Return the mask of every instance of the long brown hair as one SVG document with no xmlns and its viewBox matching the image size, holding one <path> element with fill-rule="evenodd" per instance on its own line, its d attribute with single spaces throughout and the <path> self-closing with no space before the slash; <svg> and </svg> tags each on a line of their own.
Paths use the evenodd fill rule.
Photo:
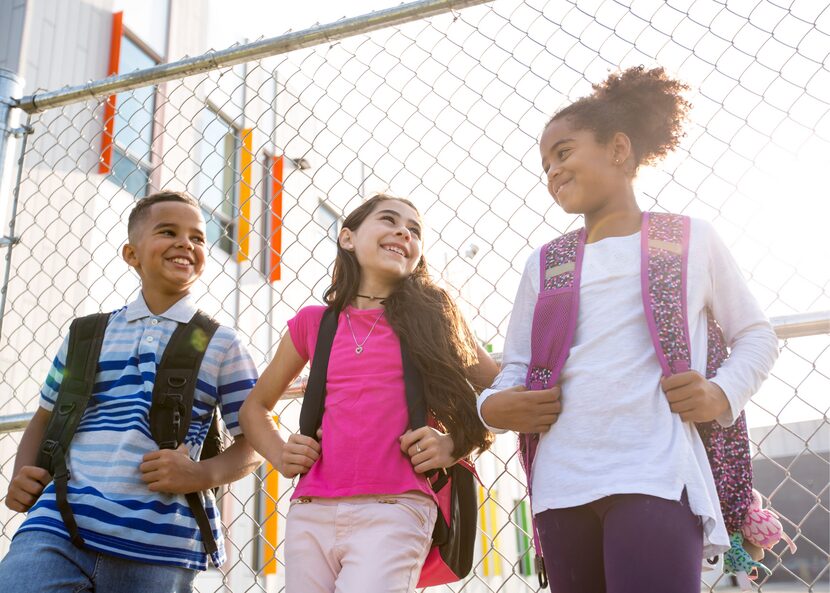
<svg viewBox="0 0 830 593">
<path fill-rule="evenodd" d="M 463 457 L 476 448 L 484 451 L 493 441 L 493 436 L 480 422 L 476 409 L 476 388 L 468 380 L 464 370 L 477 363 L 476 344 L 471 332 L 456 305 L 447 293 L 432 281 L 423 255 L 411 275 L 399 282 L 390 296 L 384 300 L 386 318 L 422 376 L 427 408 L 454 439 L 453 455 L 457 458 Z M 356 298 L 361 278 L 360 266 L 354 253 L 343 249 L 338 242 L 331 284 L 324 294 L 325 302 L 339 312 Z M 417 212 L 417 208 L 408 200 L 377 193 L 348 215 L 342 226 L 355 232 L 367 217 L 384 201 L 393 200 L 406 204 Z"/>
</svg>

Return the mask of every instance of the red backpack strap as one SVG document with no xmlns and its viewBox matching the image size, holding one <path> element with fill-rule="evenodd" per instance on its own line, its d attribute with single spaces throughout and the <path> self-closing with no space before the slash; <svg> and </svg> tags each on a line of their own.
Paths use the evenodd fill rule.
<svg viewBox="0 0 830 593">
<path fill-rule="evenodd" d="M 647 212 L 643 214 L 641 234 L 641 269 L 642 295 L 646 319 L 657 356 L 665 377 L 691 370 L 691 350 L 689 334 L 686 295 L 688 252 L 690 233 L 690 218 L 679 215 Z"/>
</svg>

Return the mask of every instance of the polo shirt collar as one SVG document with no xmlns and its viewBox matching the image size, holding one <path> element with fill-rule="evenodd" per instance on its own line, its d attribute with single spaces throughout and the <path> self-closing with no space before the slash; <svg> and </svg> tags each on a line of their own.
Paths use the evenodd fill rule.
<svg viewBox="0 0 830 593">
<path fill-rule="evenodd" d="M 190 295 L 187 295 L 175 303 L 167 310 L 161 314 L 155 315 L 150 311 L 144 299 L 142 291 L 140 291 L 136 299 L 128 304 L 126 311 L 126 318 L 129 323 L 146 317 L 159 317 L 171 320 L 180 323 L 188 323 L 196 313 L 197 309 L 194 298 Z"/>
</svg>

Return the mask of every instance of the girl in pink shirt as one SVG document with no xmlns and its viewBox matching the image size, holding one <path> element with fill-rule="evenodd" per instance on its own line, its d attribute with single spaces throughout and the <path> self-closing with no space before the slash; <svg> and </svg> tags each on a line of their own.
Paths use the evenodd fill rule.
<svg viewBox="0 0 830 593">
<path fill-rule="evenodd" d="M 493 438 L 477 418 L 475 391 L 490 384 L 499 369 L 476 343 L 452 299 L 430 279 L 422 253 L 420 215 L 409 201 L 377 194 L 347 216 L 340 233 L 332 281 L 323 298 L 339 315 L 327 373 L 325 408 L 318 440 L 294 433 L 284 442 L 270 416 L 277 400 L 313 356 L 324 306 L 304 307 L 290 322 L 276 354 L 240 411 L 240 422 L 251 444 L 286 477 L 301 476 L 293 495 L 286 528 L 286 589 L 288 593 L 327 593 L 345 591 L 388 593 L 413 591 L 430 545 L 437 508 L 425 471 L 448 467 L 475 449 L 487 449 Z M 409 431 L 400 343 L 404 344 L 423 380 L 426 406 L 441 428 L 424 427 Z"/>
</svg>

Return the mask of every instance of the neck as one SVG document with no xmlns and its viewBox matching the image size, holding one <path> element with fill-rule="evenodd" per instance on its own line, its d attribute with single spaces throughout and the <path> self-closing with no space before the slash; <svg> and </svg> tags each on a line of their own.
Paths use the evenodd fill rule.
<svg viewBox="0 0 830 593">
<path fill-rule="evenodd" d="M 157 315 L 162 314 L 183 298 L 187 296 L 189 292 L 170 294 L 157 293 L 143 288 L 142 293 L 143 297 L 148 308 L 152 314 Z"/>
<path fill-rule="evenodd" d="M 588 243 L 595 242 L 606 238 L 632 235 L 641 229 L 642 212 L 636 202 L 632 188 L 628 186 L 626 191 L 620 194 L 615 198 L 609 199 L 604 206 L 596 211 L 585 213 L 585 223 Z"/>
<path fill-rule="evenodd" d="M 384 306 L 382 301 L 392 293 L 394 287 L 385 282 L 368 278 L 362 277 L 357 291 L 357 295 L 354 301 L 353 306 L 358 309 L 372 309 Z"/>
</svg>

